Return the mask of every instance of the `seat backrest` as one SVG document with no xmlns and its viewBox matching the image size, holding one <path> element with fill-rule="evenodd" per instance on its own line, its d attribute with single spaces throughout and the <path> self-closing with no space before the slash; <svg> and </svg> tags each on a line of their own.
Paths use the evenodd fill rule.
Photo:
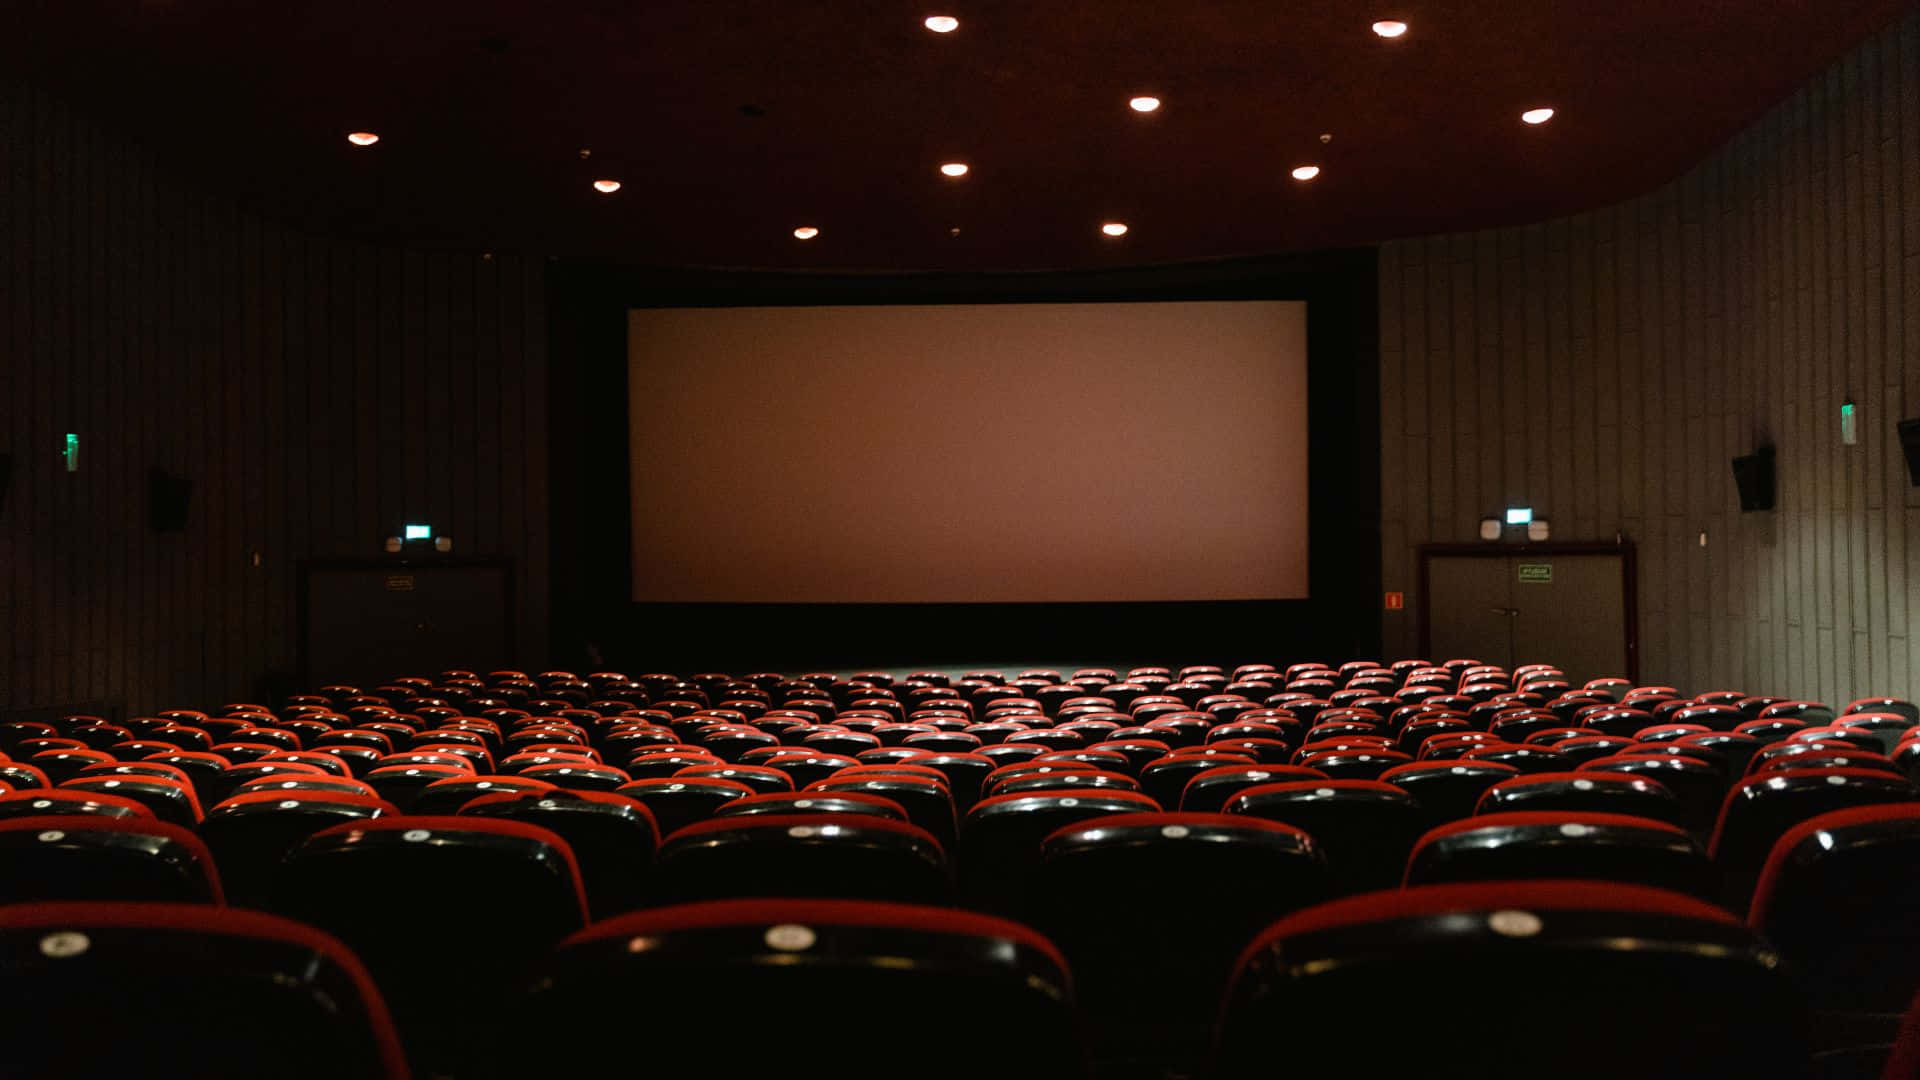
<svg viewBox="0 0 1920 1080">
<path fill-rule="evenodd" d="M 989 1076 L 1055 1080 L 1081 1072 L 1068 964 L 1052 943 L 1024 925 L 958 910 L 872 902 L 805 900 L 736 900 L 653 909 L 605 921 L 566 940 L 534 974 L 534 990 L 513 1014 L 528 1030 L 586 1032 L 595 1038 L 503 1040 L 509 1070 L 561 1075 L 588 1074 L 601 1066 L 599 1039 L 630 1028 L 636 1018 L 670 1036 L 646 1041 L 650 1074 L 697 1075 L 723 1052 L 730 1075 L 760 1075 L 793 1071 L 797 1053 L 817 1063 L 825 1053 L 833 1076 L 870 1080 L 911 1075 L 949 1080 Z M 929 1037 L 929 1026 L 957 1016 L 1005 1018 L 1019 1027 L 1019 1039 Z M 847 1013 L 854 1043 L 837 1052 L 820 1041 L 821 1017 Z"/>
<path fill-rule="evenodd" d="M 191 1074 L 216 1080 L 244 1080 L 267 1071 L 290 1080 L 333 1080 L 344 1076 L 404 1080 L 409 1072 L 381 995 L 358 959 L 337 940 L 311 927 L 255 911 L 200 905 L 148 903 L 48 903 L 0 907 L 0 1000 L 0 1076 L 87 1078 L 149 1076 L 168 1071 L 165 1047 L 193 1047 Z"/>
<path fill-rule="evenodd" d="M 1359 1055 L 1378 1064 L 1382 1054 L 1408 1055 L 1448 1075 L 1518 1080 L 1546 1075 L 1594 1080 L 1624 1076 L 1803 1076 L 1807 1065 L 1805 1013 L 1771 951 L 1726 911 L 1694 898 L 1645 887 L 1562 881 L 1508 882 L 1422 886 L 1335 901 L 1285 917 L 1258 936 L 1242 955 L 1221 1012 L 1214 1075 L 1227 1078 L 1272 1076 L 1275 1031 L 1294 1032 L 1284 1053 L 1299 1067 L 1317 1072 Z M 1392 1037 L 1402 1049 L 1384 1051 L 1379 1007 L 1388 1000 L 1408 1005 L 1393 1012 Z M 1606 1037 L 1566 1041 L 1565 1016 L 1576 1016 Z"/>
<path fill-rule="evenodd" d="M 60 901 L 141 901 L 220 904 L 225 902 L 214 859 L 200 839 L 187 829 L 150 818 L 76 814 L 0 819 L 0 904 Z"/>
</svg>

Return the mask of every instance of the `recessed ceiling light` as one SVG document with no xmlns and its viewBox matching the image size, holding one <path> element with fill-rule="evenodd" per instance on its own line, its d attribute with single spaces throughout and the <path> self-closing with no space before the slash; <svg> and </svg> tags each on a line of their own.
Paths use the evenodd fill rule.
<svg viewBox="0 0 1920 1080">
<path fill-rule="evenodd" d="M 959 162 L 949 162 L 942 164 L 939 168 L 942 174 L 949 177 L 958 177 L 965 176 L 969 171 L 969 165 Z"/>
<path fill-rule="evenodd" d="M 591 184 L 595 190 L 604 194 L 609 194 L 619 191 L 622 185 L 619 181 L 608 179 L 597 179 Z"/>
<path fill-rule="evenodd" d="M 793 230 L 793 234 L 797 239 L 804 240 L 809 240 L 814 238 L 818 235 L 820 231 L 817 227 L 809 226 L 802 226 Z"/>
<path fill-rule="evenodd" d="M 936 33 L 949 33 L 957 29 L 959 23 L 956 17 L 941 15 L 927 17 L 924 21 L 926 28 Z"/>
<path fill-rule="evenodd" d="M 1101 227 L 1101 232 L 1110 237 L 1117 237 L 1125 235 L 1130 229 L 1127 224 L 1119 222 L 1106 222 Z"/>
<path fill-rule="evenodd" d="M 1294 179 L 1302 181 L 1312 180 L 1320 174 L 1320 168 L 1315 165 L 1302 165 L 1292 169 L 1291 174 Z"/>
<path fill-rule="evenodd" d="M 1143 113 L 1149 113 L 1158 109 L 1162 103 L 1158 97 L 1150 96 L 1137 96 L 1129 100 L 1129 106 L 1135 111 Z"/>
<path fill-rule="evenodd" d="M 1383 38 L 1396 38 L 1405 34 L 1409 28 L 1405 22 L 1396 20 L 1381 20 L 1373 23 L 1371 28 L 1375 34 Z"/>
<path fill-rule="evenodd" d="M 373 145 L 379 141 L 380 136 L 375 133 L 362 131 L 349 133 L 347 137 L 348 141 L 354 145 L 364 147 Z"/>
<path fill-rule="evenodd" d="M 1547 107 L 1541 107 L 1528 110 L 1521 114 L 1521 118 L 1526 124 L 1537 125 L 1545 123 L 1555 115 L 1554 109 Z"/>
</svg>

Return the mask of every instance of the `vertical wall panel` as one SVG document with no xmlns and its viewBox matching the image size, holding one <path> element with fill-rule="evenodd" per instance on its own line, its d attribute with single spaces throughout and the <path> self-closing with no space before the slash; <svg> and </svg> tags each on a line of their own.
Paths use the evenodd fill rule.
<svg viewBox="0 0 1920 1080">
<path fill-rule="evenodd" d="M 544 661 L 546 487 L 543 259 L 473 254 L 404 252 L 295 231 L 211 196 L 159 166 L 144 148 L 32 89 L 0 80 L 0 402 L 8 419 L 0 444 L 16 461 L 0 534 L 0 712 L 89 702 L 134 713 L 251 699 L 294 671 L 295 566 L 302 557 L 375 555 L 408 513 L 427 515 L 454 534 L 458 552 L 515 559 L 523 662 Z M 147 525 L 147 471 L 156 466 L 192 481 L 187 532 L 155 535 Z M 65 431 L 81 435 L 81 471 L 67 474 L 59 451 Z"/>
<path fill-rule="evenodd" d="M 1611 541 L 1618 532 L 1639 544 L 1642 678 L 1698 690 L 1726 687 L 1839 701 L 1871 692 L 1915 697 L 1920 596 L 1920 489 L 1911 488 L 1891 425 L 1920 411 L 1920 341 L 1908 337 L 1920 323 L 1920 14 L 1912 14 L 1814 79 L 1684 177 L 1624 205 L 1518 228 L 1385 244 L 1382 301 L 1383 339 L 1393 310 L 1397 337 L 1383 352 L 1383 402 L 1452 387 L 1456 407 L 1449 421 L 1435 408 L 1382 417 L 1383 441 L 1399 437 L 1402 462 L 1473 462 L 1483 476 L 1476 505 L 1447 505 L 1473 492 L 1382 476 L 1388 532 L 1382 558 L 1397 573 L 1420 543 L 1473 540 L 1472 522 L 1510 502 L 1530 502 L 1554 523 L 1556 539 Z M 1728 461 L 1767 442 L 1778 447 L 1778 500 L 1772 513 L 1739 513 Z M 1838 408 L 1850 398 L 1859 409 L 1859 445 L 1841 445 Z M 1496 387 L 1504 404 L 1490 417 L 1487 387 Z M 1471 337 L 1445 332 L 1471 320 Z M 1448 269 L 1422 265 L 1452 253 Z M 1480 387 L 1477 412 L 1463 388 Z"/>
</svg>

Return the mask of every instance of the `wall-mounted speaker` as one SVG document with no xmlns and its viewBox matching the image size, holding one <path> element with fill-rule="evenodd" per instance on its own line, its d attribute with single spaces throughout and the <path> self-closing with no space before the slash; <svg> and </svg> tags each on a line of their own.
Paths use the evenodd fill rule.
<svg viewBox="0 0 1920 1080">
<path fill-rule="evenodd" d="M 182 477 L 174 477 L 156 466 L 149 471 L 149 507 L 151 528 L 157 532 L 181 532 L 186 530 L 191 487 L 191 481 Z"/>
<path fill-rule="evenodd" d="M 1732 466 L 1742 511 L 1772 510 L 1775 506 L 1776 484 L 1773 446 L 1763 446 L 1752 454 L 1732 459 Z"/>
<path fill-rule="evenodd" d="M 1913 486 L 1920 486 L 1920 418 L 1901 420 L 1897 425 L 1898 438 L 1909 470 L 1910 481 Z"/>
</svg>

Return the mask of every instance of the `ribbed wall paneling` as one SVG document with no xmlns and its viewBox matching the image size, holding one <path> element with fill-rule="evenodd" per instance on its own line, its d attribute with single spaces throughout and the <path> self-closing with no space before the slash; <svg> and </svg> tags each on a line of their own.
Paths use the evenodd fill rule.
<svg viewBox="0 0 1920 1080">
<path fill-rule="evenodd" d="M 1920 489 L 1911 488 L 1892 425 L 1920 411 L 1920 300 L 1920 18 L 1912 14 L 1833 65 L 1683 178 L 1623 206 L 1524 227 L 1385 244 L 1380 258 L 1384 587 L 1409 592 L 1409 611 L 1384 614 L 1387 653 L 1411 656 L 1417 640 L 1416 545 L 1475 539 L 1478 518 L 1510 505 L 1532 505 L 1562 540 L 1630 538 L 1639 544 L 1642 678 L 1696 690 L 1727 687 L 1840 702 L 1874 691 L 1914 698 L 1920 579 Z M 1769 441 L 1779 447 L 1777 510 L 1741 514 L 1729 460 Z M 1841 445 L 1840 403 L 1850 397 L 1859 409 L 1859 445 Z"/>
<path fill-rule="evenodd" d="M 295 665 L 295 566 L 301 557 L 379 555 L 381 540 L 406 519 L 434 522 L 466 555 L 508 555 L 517 561 L 521 656 L 531 665 L 545 658 L 546 589 L 545 260 L 531 256 L 407 252 L 305 234 L 253 216 L 171 175 L 135 144 L 28 88 L 0 82 L 0 396 L 7 422 L 0 441 L 14 456 L 13 485 L 0 519 L 0 706 L 10 710 L 91 701 L 139 712 L 243 699 Z M 157 535 L 147 527 L 147 474 L 154 465 L 193 481 L 187 532 Z M 68 475 L 59 453 L 64 432 L 81 435 L 81 470 Z"/>
</svg>

